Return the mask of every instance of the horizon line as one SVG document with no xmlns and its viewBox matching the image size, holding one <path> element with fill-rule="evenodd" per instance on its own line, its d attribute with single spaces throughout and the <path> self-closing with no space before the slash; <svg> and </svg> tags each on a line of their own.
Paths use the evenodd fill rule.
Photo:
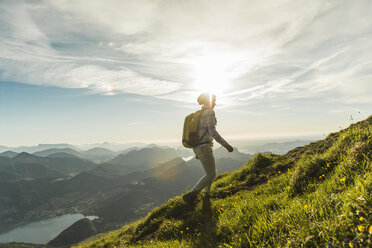
<svg viewBox="0 0 372 248">
<path fill-rule="evenodd" d="M 42 145 L 61 145 L 82 146 L 97 145 L 97 146 L 105 144 L 119 145 L 123 145 L 136 144 L 136 143 L 145 145 L 158 144 L 172 144 L 179 143 L 179 146 L 182 146 L 182 142 L 178 139 L 167 139 L 169 140 L 153 141 L 133 141 L 125 142 L 109 141 L 86 143 L 79 143 L 59 142 L 26 144 L 18 145 L 14 145 L 0 144 L 1 146 L 9 148 L 30 147 L 34 147 Z M 311 133 L 303 133 L 301 134 L 290 134 L 268 135 L 251 135 L 235 136 L 237 135 L 226 136 L 226 139 L 233 141 L 248 141 L 261 140 L 259 141 L 268 140 L 288 139 L 297 138 L 316 138 L 325 137 L 329 134 Z"/>
</svg>

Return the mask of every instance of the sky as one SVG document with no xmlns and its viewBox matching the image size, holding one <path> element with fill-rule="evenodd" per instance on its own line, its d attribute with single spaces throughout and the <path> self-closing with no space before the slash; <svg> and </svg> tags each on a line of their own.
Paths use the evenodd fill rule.
<svg viewBox="0 0 372 248">
<path fill-rule="evenodd" d="M 372 6 L 369 0 L 315 0 L 311 1 L 293 0 L 227 0 L 135 0 L 57 0 L 53 1 L 31 0 L 0 0 L 0 145 L 15 146 L 45 143 L 61 143 L 80 144 L 102 142 L 174 142 L 181 139 L 184 116 L 200 108 L 195 99 L 201 92 L 209 92 L 217 95 L 216 115 L 218 120 L 217 129 L 226 140 L 289 136 L 326 135 L 372 114 L 372 21 Z"/>
</svg>

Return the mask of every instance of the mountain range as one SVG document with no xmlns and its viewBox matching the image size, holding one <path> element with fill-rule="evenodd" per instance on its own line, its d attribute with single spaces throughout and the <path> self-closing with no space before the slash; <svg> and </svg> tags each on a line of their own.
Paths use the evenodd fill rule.
<svg viewBox="0 0 372 248">
<path fill-rule="evenodd" d="M 68 213 L 82 213 L 86 215 L 97 215 L 101 219 L 91 222 L 96 224 L 96 232 L 102 232 L 116 228 L 122 224 L 143 216 L 151 209 L 165 202 L 171 197 L 181 193 L 192 186 L 204 173 L 199 161 L 194 158 L 192 150 L 171 148 L 152 144 L 142 147 L 129 147 L 118 152 L 99 147 L 94 147 L 86 151 L 67 144 L 60 144 L 56 147 L 49 145 L 41 145 L 27 149 L 33 154 L 23 152 L 6 151 L 0 154 L 0 233 L 22 222 L 26 222 Z M 240 152 L 236 147 L 233 153 L 228 153 L 224 147 L 218 147 L 214 152 L 218 174 L 240 169 L 245 162 L 253 156 Z M 86 223 L 83 225 L 92 226 Z"/>
<path fill-rule="evenodd" d="M 75 145 L 59 143 L 60 144 L 39 144 L 35 146 L 26 146 L 12 147 L 0 145 L 0 152 L 11 151 L 19 153 L 22 152 L 32 153 L 39 152 L 44 150 L 53 149 L 71 149 L 77 151 L 85 151 L 90 150 L 96 148 L 101 148 L 112 151 L 121 153 L 120 152 L 134 147 L 141 148 L 145 147 L 147 145 L 144 143 L 129 143 L 123 144 L 117 143 L 103 142 L 105 143 L 100 143 L 80 145 Z"/>
<path fill-rule="evenodd" d="M 118 155 L 127 153 L 132 150 L 139 150 L 146 147 L 146 148 L 159 147 L 158 145 L 152 144 L 147 145 L 143 143 L 129 143 L 125 144 L 105 142 L 103 143 L 99 143 L 82 145 L 60 144 L 41 144 L 34 146 L 29 146 L 11 147 L 0 145 L 0 156 L 14 157 L 17 153 L 25 152 L 40 156 L 48 156 L 57 153 L 66 153 L 98 163 L 107 162 Z M 305 145 L 316 139 L 314 137 L 301 140 L 293 140 L 283 139 L 282 141 L 278 140 L 253 140 L 233 141 L 232 143 L 242 151 L 249 154 L 254 154 L 260 152 L 269 152 L 279 154 L 283 154 L 296 147 Z M 160 148 L 167 148 L 165 145 Z"/>
<path fill-rule="evenodd" d="M 200 163 L 195 158 L 187 161 L 181 158 L 192 155 L 191 150 L 175 149 L 153 145 L 138 150 L 134 149 L 125 154 L 121 154 L 102 164 L 96 164 L 76 156 L 71 148 L 53 148 L 32 154 L 22 152 L 11 158 L 0 155 L 0 232 L 20 223 L 46 218 L 69 213 L 82 213 L 86 215 L 97 215 L 105 223 L 104 230 L 108 230 L 128 221 L 142 216 L 152 208 L 164 202 L 171 196 L 178 194 L 196 182 L 203 173 Z M 251 156 L 240 152 L 228 153 L 221 149 L 216 149 L 216 162 L 220 172 L 237 169 Z"/>
<path fill-rule="evenodd" d="M 97 165 L 89 161 L 81 159 L 76 157 L 41 157 L 37 156 L 24 152 L 17 154 L 14 158 L 2 157 L 0 155 L 0 177 L 4 177 L 4 173 L 12 174 L 17 180 L 26 179 L 32 179 L 48 177 L 53 178 L 60 178 L 72 176 L 84 171 L 87 171 L 92 169 Z"/>
</svg>

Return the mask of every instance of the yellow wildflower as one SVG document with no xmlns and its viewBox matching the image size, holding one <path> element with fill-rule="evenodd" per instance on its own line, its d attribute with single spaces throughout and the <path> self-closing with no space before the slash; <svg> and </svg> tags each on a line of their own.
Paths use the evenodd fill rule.
<svg viewBox="0 0 372 248">
<path fill-rule="evenodd" d="M 305 203 L 304 208 L 307 209 L 308 207 L 307 203 L 306 205 Z"/>
<path fill-rule="evenodd" d="M 359 219 L 361 221 L 365 220 L 363 219 L 365 218 L 361 216 Z"/>
<path fill-rule="evenodd" d="M 187 227 L 186 230 L 189 230 L 189 227 Z"/>
<path fill-rule="evenodd" d="M 181 234 L 183 234 L 183 231 L 181 231 Z"/>
<path fill-rule="evenodd" d="M 330 165 L 331 164 L 327 163 L 327 167 L 330 167 Z"/>
<path fill-rule="evenodd" d="M 354 248 L 354 245 L 350 242 L 349 241 L 349 246 L 350 248 Z"/>
<path fill-rule="evenodd" d="M 364 231 L 365 227 L 361 225 L 359 225 L 358 228 L 359 231 L 362 232 Z"/>
<path fill-rule="evenodd" d="M 371 234 L 372 236 L 372 224 L 369 228 L 369 234 Z"/>
<path fill-rule="evenodd" d="M 324 173 L 323 175 L 322 173 L 322 177 L 325 177 Z"/>
</svg>

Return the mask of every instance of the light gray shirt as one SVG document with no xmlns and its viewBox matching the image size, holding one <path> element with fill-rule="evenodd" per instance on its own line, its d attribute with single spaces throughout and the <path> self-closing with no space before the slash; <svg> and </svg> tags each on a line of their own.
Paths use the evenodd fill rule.
<svg viewBox="0 0 372 248">
<path fill-rule="evenodd" d="M 207 107 L 202 107 L 202 109 L 205 109 L 199 118 L 198 130 L 198 134 L 199 140 L 201 137 L 200 143 L 205 143 L 207 142 L 212 143 L 213 139 L 214 139 L 224 147 L 228 146 L 228 144 L 220 135 L 217 131 L 216 128 L 217 121 L 216 119 L 214 110 L 211 109 Z"/>
</svg>

